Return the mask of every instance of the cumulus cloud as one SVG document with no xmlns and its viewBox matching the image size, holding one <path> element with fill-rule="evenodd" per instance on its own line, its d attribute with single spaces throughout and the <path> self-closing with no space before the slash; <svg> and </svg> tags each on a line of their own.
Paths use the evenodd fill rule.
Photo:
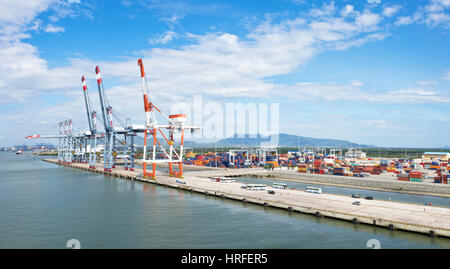
<svg viewBox="0 0 450 269">
<path fill-rule="evenodd" d="M 385 128 L 389 127 L 388 122 L 386 120 L 382 119 L 369 119 L 367 120 L 361 120 L 360 123 L 365 125 L 372 126 L 379 128 Z"/>
<path fill-rule="evenodd" d="M 355 83 L 355 81 L 349 81 L 351 82 L 346 84 L 334 82 L 323 83 L 321 82 L 306 82 L 296 83 L 295 85 L 286 87 L 286 90 L 292 98 L 296 98 L 304 100 L 325 101 L 334 101 L 338 100 L 364 102 L 377 103 L 406 104 L 429 103 L 450 103 L 450 98 L 446 93 L 437 91 L 421 89 L 422 88 L 414 89 L 391 90 L 384 92 L 374 92 L 364 91 L 362 83 Z"/>
<path fill-rule="evenodd" d="M 343 15 L 344 17 L 350 15 L 353 11 L 354 13 L 354 6 L 350 5 L 346 5 L 341 11 L 340 13 L 342 17 Z"/>
<path fill-rule="evenodd" d="M 383 15 L 387 17 L 391 17 L 399 11 L 401 7 L 400 5 L 395 5 L 393 6 L 388 6 L 383 9 Z"/>
<path fill-rule="evenodd" d="M 421 17 L 417 15 L 415 16 L 406 16 L 400 17 L 395 21 L 395 25 L 399 26 L 404 25 L 408 25 L 413 23 L 417 21 Z"/>
<path fill-rule="evenodd" d="M 65 30 L 65 28 L 60 26 L 55 26 L 51 24 L 49 24 L 45 27 L 44 31 L 48 33 L 53 33 L 64 32 Z"/>
<path fill-rule="evenodd" d="M 450 0 L 430 0 L 427 5 L 419 7 L 417 11 L 412 15 L 407 16 L 403 16 L 397 19 L 395 23 L 397 25 L 406 25 L 414 23 L 424 24 L 430 27 L 435 27 L 439 25 L 442 25 L 446 27 L 450 26 Z"/>
<path fill-rule="evenodd" d="M 153 45 L 157 45 L 160 44 L 164 45 L 168 43 L 174 39 L 178 37 L 178 36 L 175 32 L 171 31 L 166 31 L 165 33 L 154 38 L 149 39 L 149 43 Z"/>
<path fill-rule="evenodd" d="M 418 85 L 427 86 L 432 85 L 436 85 L 438 84 L 437 81 L 429 80 L 425 81 L 418 81 L 417 83 Z"/>
<path fill-rule="evenodd" d="M 346 19 L 336 15 L 322 17 L 316 20 L 316 15 L 321 12 L 317 10 L 310 18 L 285 20 L 278 23 L 267 21 L 261 23 L 249 32 L 245 38 L 240 38 L 233 34 L 216 32 L 199 35 L 188 34 L 193 43 L 178 49 L 149 49 L 142 52 L 151 75 L 150 82 L 154 88 L 172 92 L 176 95 L 182 93 L 201 93 L 212 96 L 233 96 L 237 97 L 258 95 L 269 96 L 275 86 L 265 81 L 265 77 L 289 73 L 299 66 L 306 63 L 321 51 L 328 49 L 345 49 L 384 38 L 385 34 L 377 32 L 380 21 L 379 15 L 369 12 L 359 14 L 353 18 Z M 4 44 L 3 57 L 13 59 L 20 55 L 28 55 L 25 62 L 10 61 L 17 64 L 0 66 L 1 71 L 5 74 L 9 74 L 7 83 L 19 86 L 22 94 L 14 95 L 5 89 L 5 94 L 10 98 L 3 101 L 25 100 L 26 95 L 35 92 L 57 90 L 62 88 L 78 90 L 78 78 L 69 78 L 73 73 L 76 77 L 82 72 L 90 72 L 95 63 L 87 59 L 70 59 L 70 66 L 49 69 L 47 62 L 39 57 L 37 48 L 17 40 L 13 43 Z M 113 80 L 131 82 L 137 79 L 135 59 L 99 63 L 105 67 L 105 75 L 110 75 Z M 176 34 L 170 30 L 151 42 L 165 45 L 175 38 Z M 322 14 L 328 14 L 335 9 L 333 3 L 323 7 Z M 22 83 L 16 84 L 17 74 L 23 77 Z"/>
</svg>

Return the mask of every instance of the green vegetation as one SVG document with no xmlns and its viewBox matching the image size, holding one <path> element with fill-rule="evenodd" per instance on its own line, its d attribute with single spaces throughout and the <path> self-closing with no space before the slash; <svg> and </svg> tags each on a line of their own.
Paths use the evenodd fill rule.
<svg viewBox="0 0 450 269">
<path fill-rule="evenodd" d="M 404 158 L 408 159 L 421 158 L 423 153 L 429 151 L 442 151 L 442 149 L 430 149 L 410 148 L 369 148 L 362 150 L 367 153 L 367 157 L 379 157 L 400 158 Z"/>
</svg>

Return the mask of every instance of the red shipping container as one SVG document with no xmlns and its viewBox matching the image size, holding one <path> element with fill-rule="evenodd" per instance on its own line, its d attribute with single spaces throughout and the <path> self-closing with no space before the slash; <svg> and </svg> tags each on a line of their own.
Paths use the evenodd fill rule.
<svg viewBox="0 0 450 269">
<path fill-rule="evenodd" d="M 366 172 L 372 172 L 373 170 L 373 166 L 364 166 L 363 170 Z"/>
<path fill-rule="evenodd" d="M 416 171 L 411 171 L 410 173 L 410 177 L 415 178 L 422 178 L 422 172 Z"/>
</svg>

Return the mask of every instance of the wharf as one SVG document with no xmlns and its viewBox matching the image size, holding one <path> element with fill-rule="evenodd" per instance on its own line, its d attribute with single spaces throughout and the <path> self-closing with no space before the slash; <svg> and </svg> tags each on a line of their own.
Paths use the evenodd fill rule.
<svg viewBox="0 0 450 269">
<path fill-rule="evenodd" d="M 326 217 L 350 221 L 355 224 L 359 223 L 385 227 L 391 230 L 402 230 L 426 234 L 433 237 L 440 236 L 450 238 L 450 209 L 431 206 L 426 206 L 388 201 L 358 199 L 337 195 L 308 193 L 304 191 L 287 189 L 283 190 L 267 187 L 267 190 L 274 190 L 276 194 L 270 194 L 265 191 L 256 191 L 241 189 L 241 183 L 233 182 L 224 183 L 211 181 L 208 177 L 213 176 L 253 175 L 257 173 L 264 173 L 264 169 L 258 170 L 234 169 L 211 171 L 191 171 L 184 174 L 184 184 L 177 183 L 178 178 L 170 177 L 161 172 L 157 172 L 157 180 L 142 178 L 142 170 L 128 171 L 119 166 L 111 172 L 104 172 L 100 162 L 95 170 L 89 168 L 88 164 L 71 163 L 73 164 L 59 164 L 74 168 L 100 173 L 130 180 L 134 180 L 151 183 L 193 192 L 241 201 L 245 203 L 253 203 L 268 207 L 273 207 L 301 213 L 312 214 L 318 217 Z M 58 164 L 57 159 L 43 159 L 47 162 Z M 360 201 L 361 205 L 352 205 L 356 201 Z"/>
<path fill-rule="evenodd" d="M 441 197 L 450 197 L 450 184 L 440 184 L 425 182 L 398 181 L 396 177 L 371 176 L 362 178 L 351 177 L 345 176 L 327 175 L 313 174 L 299 173 L 294 170 L 277 170 L 258 175 L 259 176 L 264 177 L 263 175 L 272 177 L 272 179 L 303 182 L 305 183 L 329 185 L 352 188 L 357 188 L 381 191 L 403 193 L 422 195 L 427 195 Z"/>
</svg>

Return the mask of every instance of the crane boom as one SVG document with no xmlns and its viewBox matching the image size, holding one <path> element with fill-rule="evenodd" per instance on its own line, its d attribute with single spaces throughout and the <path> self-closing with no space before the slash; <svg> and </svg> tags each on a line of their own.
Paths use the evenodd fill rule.
<svg viewBox="0 0 450 269">
<path fill-rule="evenodd" d="M 109 122 L 111 122 L 107 120 L 107 115 L 110 107 L 107 104 L 105 98 L 104 90 L 100 70 L 98 66 L 97 65 L 95 69 L 96 75 L 100 102 L 101 106 L 103 122 L 104 124 L 105 132 L 109 132 L 111 129 Z"/>
<path fill-rule="evenodd" d="M 85 102 L 87 115 L 89 127 L 91 133 L 94 133 L 94 128 L 92 120 L 92 115 L 91 106 L 87 89 L 87 86 L 86 81 L 84 76 L 82 76 L 81 80 L 83 84 L 83 89 Z"/>
</svg>

